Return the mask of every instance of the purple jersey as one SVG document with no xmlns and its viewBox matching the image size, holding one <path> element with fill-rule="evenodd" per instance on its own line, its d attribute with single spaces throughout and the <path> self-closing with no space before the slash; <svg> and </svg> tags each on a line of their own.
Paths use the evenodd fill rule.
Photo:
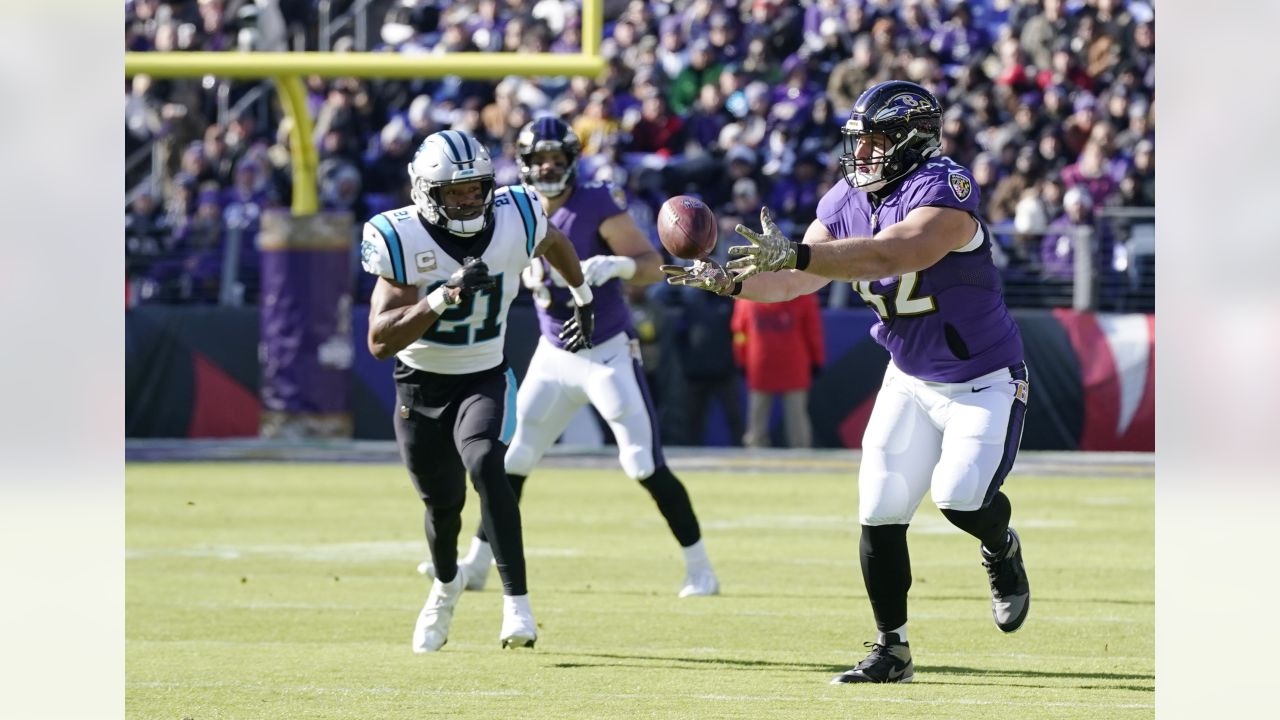
<svg viewBox="0 0 1280 720">
<path fill-rule="evenodd" d="M 551 216 L 552 223 L 569 237 L 582 260 L 597 255 L 614 255 L 599 232 L 600 225 L 611 217 L 626 212 L 627 201 L 623 191 L 608 183 L 589 182 L 576 185 L 569 201 Z M 563 347 L 558 337 L 563 323 L 573 317 L 573 300 L 562 279 L 553 274 L 546 259 L 538 258 L 529 274 L 542 286 L 534 291 L 541 333 L 557 347 Z M 632 330 L 631 314 L 622 292 L 621 280 L 614 278 L 592 290 L 595 321 L 592 342 L 597 345 L 619 333 Z"/>
<path fill-rule="evenodd" d="M 873 211 L 869 196 L 840 181 L 819 202 L 817 217 L 835 238 L 868 237 L 897 222 L 917 207 L 932 206 L 955 208 L 970 213 L 980 224 L 973 241 L 920 271 L 874 281 L 854 283 L 854 289 L 881 319 L 871 328 L 872 337 L 889 351 L 895 365 L 907 374 L 930 382 L 962 382 L 1023 361 L 1021 335 L 1004 302 L 999 274 L 992 260 L 990 231 L 978 215 L 979 191 L 969 170 L 944 157 L 936 157 L 910 175 Z"/>
</svg>

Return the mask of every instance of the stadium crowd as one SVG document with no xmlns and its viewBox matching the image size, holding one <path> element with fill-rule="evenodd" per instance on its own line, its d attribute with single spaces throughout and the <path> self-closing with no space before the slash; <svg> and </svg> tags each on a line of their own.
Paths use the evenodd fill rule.
<svg viewBox="0 0 1280 720">
<path fill-rule="evenodd" d="M 405 167 L 425 135 L 449 127 L 468 130 L 492 149 L 500 185 L 519 182 L 513 147 L 517 130 L 538 113 L 551 112 L 569 121 L 584 143 L 580 177 L 610 180 L 628 189 L 637 221 L 655 238 L 653 212 L 669 195 L 698 194 L 716 210 L 726 239 L 738 221 L 754 225 L 760 205 L 769 205 L 784 231 L 802 235 L 827 187 L 839 181 L 840 128 L 858 94 L 872 83 L 894 78 L 913 80 L 934 92 L 944 103 L 943 152 L 973 170 L 986 216 L 1001 239 L 1002 265 L 1013 305 L 1070 304 L 1075 227 L 1091 227 L 1104 307 L 1130 307 L 1137 278 L 1128 253 L 1129 225 L 1109 208 L 1154 208 L 1154 18 L 1151 3 L 1139 0 L 612 0 L 606 2 L 603 49 L 608 65 L 600 78 L 510 78 L 495 83 L 448 78 L 405 81 L 309 78 L 306 82 L 320 164 L 320 194 L 324 209 L 352 211 L 354 229 L 371 214 L 410 203 Z M 158 80 L 141 75 L 127 79 L 125 116 L 130 195 L 125 215 L 129 302 L 256 302 L 258 257 L 255 241 L 262 210 L 288 204 L 291 180 L 287 125 L 278 110 L 226 112 L 253 93 L 256 83 L 204 79 Z M 126 0 L 126 44 L 129 51 L 368 50 L 409 54 L 475 51 L 576 52 L 580 44 L 579 4 L 570 0 L 347 0 Z M 372 14 L 368 37 L 354 37 L 350 23 L 334 37 L 321 37 L 320 11 Z M 236 293 L 225 293 L 223 263 L 229 246 L 237 249 Z M 352 265 L 357 304 L 366 300 L 372 283 Z"/>
</svg>

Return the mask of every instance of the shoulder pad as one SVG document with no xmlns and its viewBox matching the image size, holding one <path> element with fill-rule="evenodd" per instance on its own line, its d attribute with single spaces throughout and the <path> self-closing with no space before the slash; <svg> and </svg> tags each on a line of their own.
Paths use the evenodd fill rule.
<svg viewBox="0 0 1280 720">
<path fill-rule="evenodd" d="M 360 251 L 362 265 L 365 271 L 378 276 L 390 279 L 402 284 L 407 283 L 402 242 L 395 228 L 385 215 L 380 214 L 375 216 L 364 224 Z"/>
<path fill-rule="evenodd" d="M 500 188 L 495 194 L 495 208 L 505 205 L 509 202 L 514 208 L 520 219 L 526 242 L 525 247 L 529 256 L 533 256 L 535 249 L 546 236 L 549 225 L 542 199 L 534 190 L 517 184 Z"/>
</svg>

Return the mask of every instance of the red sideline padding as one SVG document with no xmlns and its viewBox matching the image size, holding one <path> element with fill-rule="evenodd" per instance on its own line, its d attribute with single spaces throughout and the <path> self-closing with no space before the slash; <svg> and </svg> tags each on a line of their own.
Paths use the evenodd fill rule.
<svg viewBox="0 0 1280 720">
<path fill-rule="evenodd" d="M 1079 445 L 1081 451 L 1153 451 L 1155 431 L 1154 367 L 1155 363 L 1154 315 L 1114 315 L 1076 312 L 1072 310 L 1060 309 L 1053 312 L 1066 331 L 1078 358 L 1084 392 L 1084 422 Z"/>
<path fill-rule="evenodd" d="M 840 424 L 840 435 L 844 448 L 861 448 L 861 441 L 870 417 L 877 394 L 873 392 L 858 405 L 853 411 L 848 414 Z"/>
<path fill-rule="evenodd" d="M 201 354 L 193 350 L 192 359 L 194 370 L 194 395 L 192 405 L 192 413 L 188 429 L 188 437 L 255 437 L 259 434 L 261 410 L 259 398 L 237 382 Z"/>
</svg>

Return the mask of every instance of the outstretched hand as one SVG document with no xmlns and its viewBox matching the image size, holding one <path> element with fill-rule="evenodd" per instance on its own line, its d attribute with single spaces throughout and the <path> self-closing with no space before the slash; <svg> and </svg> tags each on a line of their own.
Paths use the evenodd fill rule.
<svg viewBox="0 0 1280 720">
<path fill-rule="evenodd" d="M 731 247 L 727 250 L 730 256 L 738 256 L 727 263 L 726 268 L 732 272 L 734 281 L 742 281 L 761 272 L 769 272 L 796 267 L 796 244 L 786 237 L 773 220 L 768 207 L 762 207 L 760 215 L 762 229 L 759 233 L 741 224 L 736 225 L 735 231 L 748 240 L 751 244 Z"/>
<path fill-rule="evenodd" d="M 690 287 L 724 295 L 731 295 L 736 281 L 725 268 L 713 259 L 695 260 L 692 266 L 662 265 L 660 270 L 667 275 L 666 281 L 669 285 Z"/>
</svg>

